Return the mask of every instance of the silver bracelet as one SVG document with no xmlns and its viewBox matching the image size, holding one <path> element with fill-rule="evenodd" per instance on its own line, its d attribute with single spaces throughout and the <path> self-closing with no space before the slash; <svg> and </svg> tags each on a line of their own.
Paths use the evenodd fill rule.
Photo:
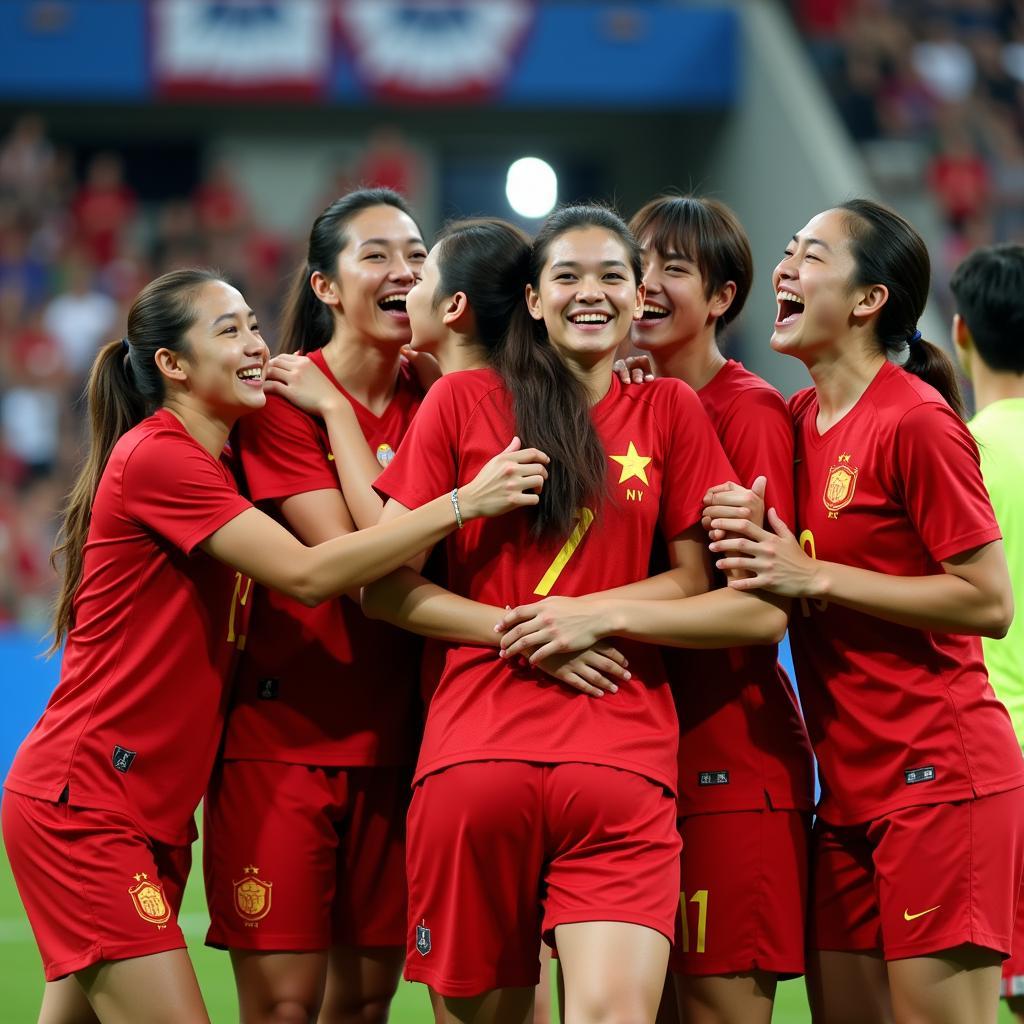
<svg viewBox="0 0 1024 1024">
<path fill-rule="evenodd" d="M 457 525 L 459 529 L 463 528 L 463 520 L 460 509 L 458 498 L 458 489 L 457 487 L 452 490 L 450 497 L 451 501 L 453 507 Z"/>
</svg>

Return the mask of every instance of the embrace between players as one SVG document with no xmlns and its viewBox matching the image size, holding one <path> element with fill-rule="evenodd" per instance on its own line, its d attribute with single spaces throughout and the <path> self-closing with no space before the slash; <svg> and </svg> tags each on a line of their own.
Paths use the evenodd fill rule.
<svg viewBox="0 0 1024 1024">
<path fill-rule="evenodd" d="M 54 636 L 65 643 L 61 682 L 6 779 L 2 823 L 13 871 L 46 966 L 43 1024 L 207 1020 L 176 916 L 190 860 L 194 810 L 205 792 L 204 866 L 213 945 L 230 949 L 244 1022 L 384 1021 L 400 975 L 429 985 L 437 1020 L 513 1024 L 531 1019 L 542 941 L 558 950 L 566 1022 L 769 1022 L 777 979 L 805 974 L 816 1022 L 993 1020 L 1024 864 L 1024 763 L 1008 714 L 989 686 L 978 637 L 1003 635 L 1012 620 L 1012 594 L 1000 538 L 950 361 L 916 330 L 930 288 L 927 249 L 913 228 L 892 210 L 858 199 L 819 214 L 792 237 L 772 275 L 779 306 L 771 347 L 805 362 L 814 384 L 789 400 L 717 349 L 716 336 L 741 311 L 753 278 L 749 245 L 732 212 L 715 201 L 662 196 L 626 223 L 602 206 L 562 207 L 530 239 L 510 224 L 487 218 L 451 224 L 428 252 L 406 202 L 388 190 L 358 190 L 335 201 L 315 222 L 272 360 L 244 297 L 213 272 L 176 270 L 145 287 L 129 313 L 127 336 L 100 351 L 90 382 L 92 449 L 68 504 L 59 551 L 65 567 Z M 789 624 L 806 724 L 776 653 Z M 632 341 L 658 374 L 613 366 Z M 813 746 L 822 786 L 813 829 Z"/>
</svg>

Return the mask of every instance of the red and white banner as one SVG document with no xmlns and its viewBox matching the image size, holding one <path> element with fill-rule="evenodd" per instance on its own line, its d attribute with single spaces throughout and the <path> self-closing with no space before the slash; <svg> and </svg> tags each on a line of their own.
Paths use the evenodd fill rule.
<svg viewBox="0 0 1024 1024">
<path fill-rule="evenodd" d="M 229 96 L 292 99 L 315 99 L 325 94 L 331 63 L 331 5 L 315 0 L 151 0 L 151 55 L 155 83 L 160 96 L 182 98 Z"/>
<path fill-rule="evenodd" d="M 376 99 L 433 102 L 482 100 L 498 91 L 512 73 L 537 9 L 533 0 L 338 0 L 338 26 L 360 84 Z"/>
</svg>

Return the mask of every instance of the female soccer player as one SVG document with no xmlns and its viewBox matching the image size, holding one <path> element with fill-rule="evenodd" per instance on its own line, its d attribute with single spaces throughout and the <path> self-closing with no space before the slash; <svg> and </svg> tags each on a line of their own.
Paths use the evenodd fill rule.
<svg viewBox="0 0 1024 1024">
<path fill-rule="evenodd" d="M 719 568 L 750 573 L 729 586 L 770 591 L 796 599 L 792 632 L 801 696 L 820 771 L 822 791 L 814 833 L 809 988 L 815 1020 L 829 1023 L 871 1020 L 939 1024 L 996 1019 L 1001 957 L 1008 954 L 1024 853 L 1024 765 L 1007 714 L 988 685 L 978 637 L 1003 635 L 1012 617 L 1012 596 L 998 532 L 980 474 L 977 448 L 959 415 L 962 407 L 951 365 L 941 351 L 921 339 L 916 327 L 929 291 L 929 260 L 922 239 L 901 216 L 868 200 L 855 200 L 819 214 L 794 236 L 774 273 L 779 309 L 771 345 L 805 362 L 815 383 L 790 401 L 796 429 L 796 537 L 774 510 L 768 531 L 729 512 L 750 497 L 734 487 L 709 497 L 711 528 L 739 534 L 712 542 Z M 902 368 L 889 358 L 903 353 Z"/>
<path fill-rule="evenodd" d="M 243 1017 L 248 1022 L 275 1021 L 284 1010 L 323 1022 L 384 1021 L 400 975 L 405 935 L 404 823 L 418 732 L 419 643 L 407 633 L 363 617 L 356 594 L 309 608 L 285 595 L 259 589 L 254 596 L 253 629 L 236 673 L 222 756 L 205 804 L 204 862 L 211 921 L 208 944 L 230 948 Z M 411 340 L 405 298 L 419 275 L 427 251 L 405 200 L 388 189 L 363 189 L 334 200 L 317 218 L 284 315 L 282 349 L 309 354 L 337 398 L 333 436 L 324 422 L 273 394 L 262 412 L 240 423 L 237 441 L 249 497 L 301 540 L 310 545 L 376 523 L 382 506 L 370 483 L 396 451 L 422 399 L 422 390 L 399 350 Z M 341 465 L 360 482 L 342 496 L 336 467 Z"/>
<path fill-rule="evenodd" d="M 796 700 L 773 646 L 718 651 L 666 651 L 680 723 L 678 798 L 683 851 L 679 925 L 669 965 L 676 976 L 682 1019 L 690 1024 L 755 1024 L 770 1021 L 777 977 L 803 973 L 809 813 L 813 808 L 813 767 L 809 743 Z M 630 225 L 644 252 L 644 317 L 633 325 L 634 345 L 649 353 L 658 375 L 679 378 L 695 389 L 741 482 L 767 477 L 766 499 L 784 516 L 792 518 L 792 427 L 785 400 L 767 383 L 721 352 L 715 340 L 741 312 L 753 278 L 749 241 L 731 210 L 716 200 L 666 196 L 652 200 L 636 213 Z"/>
<path fill-rule="evenodd" d="M 503 605 L 533 594 L 588 592 L 627 585 L 645 578 L 655 528 L 659 523 L 674 556 L 675 573 L 639 586 L 678 598 L 706 591 L 708 580 L 693 500 L 696 483 L 727 462 L 695 395 L 676 380 L 631 389 L 610 377 L 616 351 L 643 305 L 638 247 L 619 217 L 599 207 L 568 207 L 548 218 L 523 264 L 501 280 L 469 255 L 437 247 L 438 282 L 431 296 L 427 276 L 418 288 L 438 312 L 462 291 L 479 322 L 506 327 L 491 354 L 491 369 L 450 374 L 431 389 L 398 457 L 376 482 L 388 499 L 385 520 L 421 503 L 435 480 L 471 473 L 492 433 L 518 422 L 529 437 L 547 437 L 556 452 L 537 518 L 518 517 L 506 532 L 476 531 L 448 551 L 449 583 L 461 600 L 457 614 L 440 614 L 437 588 L 409 591 L 397 601 L 395 578 L 363 592 L 367 610 L 418 631 L 456 641 L 448 647 L 428 712 L 409 821 L 410 926 L 406 977 L 427 983 L 442 999 L 448 1021 L 521 1021 L 527 1018 L 537 977 L 538 936 L 557 941 L 565 985 L 567 1014 L 653 1021 L 664 979 L 678 893 L 678 836 L 674 824 L 676 720 L 657 651 L 629 645 L 630 676 L 599 700 L 548 683 L 529 666 L 495 656 L 495 625 Z M 731 642 L 763 642 L 779 634 L 786 616 L 773 605 L 734 606 L 714 627 Z M 696 636 L 714 631 L 694 615 L 680 627 Z M 409 297 L 415 335 L 418 299 Z"/>
<path fill-rule="evenodd" d="M 228 674 L 238 646 L 243 646 L 251 581 L 266 584 L 313 605 L 355 586 L 422 551 L 470 516 L 489 515 L 539 500 L 533 489 L 545 480 L 540 452 L 511 450 L 494 459 L 472 485 L 437 499 L 412 519 L 308 548 L 241 497 L 219 457 L 234 421 L 264 405 L 262 373 L 268 354 L 252 312 L 237 291 L 211 272 L 187 270 L 164 275 L 143 289 L 129 312 L 127 337 L 102 349 L 91 373 L 89 395 L 92 432 L 89 456 L 68 502 L 60 547 L 66 568 L 55 620 L 55 644 L 66 638 L 61 680 L 41 719 L 22 745 L 4 785 L 3 832 L 11 866 L 44 960 L 47 984 L 41 1022 L 208 1020 L 176 919 L 195 832 L 191 817 L 205 788 L 221 733 Z"/>
</svg>

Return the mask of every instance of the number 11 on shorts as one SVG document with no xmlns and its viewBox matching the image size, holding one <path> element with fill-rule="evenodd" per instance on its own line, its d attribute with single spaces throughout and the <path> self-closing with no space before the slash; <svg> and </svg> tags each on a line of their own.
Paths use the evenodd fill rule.
<svg viewBox="0 0 1024 1024">
<path fill-rule="evenodd" d="M 682 938 L 682 952 L 687 953 L 691 952 L 690 939 L 690 933 L 687 915 L 687 903 L 696 903 L 698 907 L 696 941 L 694 952 L 699 953 L 705 952 L 708 899 L 709 891 L 705 889 L 694 892 L 688 902 L 686 892 L 680 892 L 680 910 Z"/>
</svg>

